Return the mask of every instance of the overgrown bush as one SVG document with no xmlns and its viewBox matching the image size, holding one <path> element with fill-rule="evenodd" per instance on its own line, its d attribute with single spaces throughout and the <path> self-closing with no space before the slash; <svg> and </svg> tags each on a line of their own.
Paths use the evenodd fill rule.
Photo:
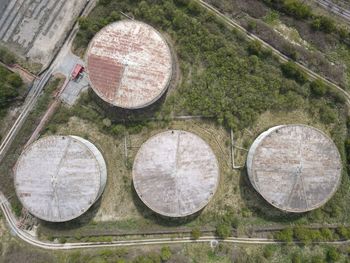
<svg viewBox="0 0 350 263">
<path fill-rule="evenodd" d="M 281 65 L 281 69 L 284 75 L 288 78 L 295 79 L 298 83 L 303 84 L 307 81 L 307 77 L 305 73 L 300 69 L 299 68 L 295 63 L 291 62 L 288 62 Z"/>
<path fill-rule="evenodd" d="M 231 228 L 229 224 L 225 223 L 219 223 L 216 227 L 216 232 L 217 236 L 223 239 L 225 239 L 231 235 Z"/>
<path fill-rule="evenodd" d="M 275 235 L 275 239 L 285 242 L 291 243 L 293 240 L 293 229 L 289 228 L 287 228 L 283 230 L 276 233 Z"/>
<path fill-rule="evenodd" d="M 0 61 L 1 61 L 5 64 L 10 65 L 15 63 L 16 62 L 16 58 L 14 54 L 5 48 L 4 47 L 0 47 Z"/>
<path fill-rule="evenodd" d="M 191 234 L 191 238 L 195 240 L 199 239 L 201 235 L 201 232 L 199 228 L 197 227 L 193 229 L 192 228 Z"/>
<path fill-rule="evenodd" d="M 320 97 L 325 95 L 327 90 L 326 86 L 323 82 L 322 80 L 318 79 L 312 82 L 311 81 L 310 87 L 313 95 L 317 97 Z"/>
<path fill-rule="evenodd" d="M 166 247 L 162 247 L 161 250 L 161 256 L 160 256 L 162 261 L 165 262 L 171 259 L 172 255 L 172 253 L 169 246 L 164 246 Z"/>
</svg>

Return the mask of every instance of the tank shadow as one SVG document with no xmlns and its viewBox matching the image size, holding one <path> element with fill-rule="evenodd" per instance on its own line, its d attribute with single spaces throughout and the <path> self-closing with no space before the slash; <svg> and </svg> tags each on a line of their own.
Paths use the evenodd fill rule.
<svg viewBox="0 0 350 263">
<path fill-rule="evenodd" d="M 90 209 L 80 216 L 78 218 L 65 222 L 58 223 L 45 221 L 38 219 L 40 223 L 41 226 L 48 229 L 48 230 L 57 231 L 67 231 L 79 229 L 81 227 L 90 223 L 97 213 L 101 204 L 101 196 L 90 208 Z"/>
<path fill-rule="evenodd" d="M 243 201 L 248 209 L 252 212 L 254 216 L 261 218 L 265 220 L 280 223 L 282 222 L 287 223 L 292 223 L 301 218 L 307 215 L 307 213 L 289 213 L 278 209 L 267 202 L 255 189 L 251 183 L 248 176 L 246 168 L 241 171 L 240 178 L 240 193 Z"/>
<path fill-rule="evenodd" d="M 150 220 L 154 223 L 163 226 L 169 227 L 173 227 L 182 226 L 196 219 L 201 213 L 203 209 L 192 215 L 181 218 L 177 218 L 167 217 L 159 214 L 153 211 L 145 205 L 141 199 L 139 197 L 134 187 L 134 185 L 132 181 L 131 184 L 131 188 L 132 196 L 133 200 L 138 212 L 146 219 Z"/>
</svg>

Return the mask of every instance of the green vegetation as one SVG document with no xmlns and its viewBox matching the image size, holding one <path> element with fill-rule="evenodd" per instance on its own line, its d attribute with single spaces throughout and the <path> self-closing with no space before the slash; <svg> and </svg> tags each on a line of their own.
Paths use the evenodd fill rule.
<svg viewBox="0 0 350 263">
<path fill-rule="evenodd" d="M 7 196 L 14 196 L 11 199 L 11 204 L 15 214 L 19 216 L 22 210 L 22 206 L 18 199 L 12 194 L 16 192 L 15 191 L 13 183 L 13 169 L 19 156 L 20 155 L 24 145 L 26 144 L 29 138 L 36 127 L 40 118 L 47 108 L 49 103 L 52 98 L 52 93 L 57 87 L 61 83 L 60 79 L 54 79 L 56 80 L 51 80 L 45 88 L 43 94 L 39 98 L 36 105 L 33 110 L 29 115 L 11 146 L 6 157 L 2 161 L 0 167 L 0 179 L 2 183 L 0 185 L 0 190 Z"/>
<path fill-rule="evenodd" d="M 217 236 L 223 239 L 225 239 L 229 237 L 230 235 L 231 237 L 231 229 L 230 225 L 229 225 L 225 223 L 219 223 L 216 227 L 216 232 Z"/>
<path fill-rule="evenodd" d="M 291 62 L 286 62 L 288 63 L 282 64 L 281 68 L 284 75 L 288 78 L 296 80 L 301 85 L 307 82 L 307 77 L 305 73 L 301 70 L 300 69 L 295 63 Z"/>
<path fill-rule="evenodd" d="M 280 11 L 285 13 L 290 16 L 294 17 L 296 19 L 301 19 L 310 20 L 310 24 L 311 28 L 317 31 L 322 31 L 326 33 L 331 33 L 335 32 L 338 33 L 339 37 L 349 37 L 349 32 L 344 31 L 344 28 L 342 27 L 337 28 L 335 21 L 329 17 L 321 15 L 315 15 L 312 11 L 311 7 L 303 1 L 299 0 L 264 0 L 265 3 Z"/>
<path fill-rule="evenodd" d="M 275 235 L 275 239 L 285 242 L 291 243 L 293 240 L 293 229 L 289 228 L 287 228 L 281 231 L 276 233 Z"/>
<path fill-rule="evenodd" d="M 268 111 L 286 113 L 292 111 L 306 112 L 314 122 L 326 127 L 341 152 L 345 157 L 344 148 L 346 113 L 343 96 L 320 81 L 310 81 L 302 71 L 291 62 L 282 64 L 268 50 L 264 50 L 258 42 L 248 42 L 242 34 L 225 26 L 221 21 L 198 6 L 195 13 L 191 12 L 190 1 L 116 1 L 112 0 L 99 4 L 88 17 L 80 21 L 83 25 L 75 42 L 75 49 L 80 51 L 85 49 L 93 33 L 111 21 L 119 18 L 114 13 L 120 10 L 154 26 L 170 39 L 169 41 L 179 57 L 182 82 L 154 115 L 165 116 L 164 112 L 176 114 L 189 114 L 213 117 L 216 122 L 234 130 L 234 132 L 240 132 L 245 128 L 253 128 L 260 115 Z M 49 130 L 54 130 L 55 126 L 66 123 L 72 115 L 94 123 L 105 133 L 118 137 L 123 137 L 126 131 L 137 134 L 147 127 L 147 122 L 142 121 L 131 124 L 123 118 L 115 119 L 94 103 L 87 94 L 78 105 L 69 110 L 61 109 L 49 126 Z M 314 212 L 307 213 L 300 221 L 306 222 L 321 221 L 326 222 L 339 220 L 343 223 L 349 219 L 349 213 L 338 213 L 345 209 L 350 197 L 347 190 L 349 179 L 344 175 L 341 188 L 332 200 L 323 208 Z M 262 209 L 245 207 L 239 211 L 240 215 L 250 220 L 251 215 L 259 217 L 263 214 Z M 223 220 L 221 216 L 214 216 L 214 225 L 223 224 L 228 227 L 235 227 L 233 223 Z M 278 213 L 279 219 L 289 222 L 296 220 Z M 265 215 L 261 221 L 270 221 L 271 217 Z"/>
<path fill-rule="evenodd" d="M 162 247 L 161 252 L 161 256 L 160 256 L 162 261 L 165 262 L 171 259 L 172 255 L 172 253 L 169 247 L 170 246 L 164 246 L 166 247 Z"/>
<path fill-rule="evenodd" d="M 191 10 L 190 1 L 184 3 L 177 1 L 156 2 L 150 1 L 109 1 L 101 2 L 92 15 L 80 21 L 82 27 L 75 41 L 76 49 L 85 49 L 94 32 L 117 18 L 114 12 L 121 9 L 127 13 L 133 13 L 136 18 L 155 25 L 168 33 L 175 42 L 175 48 L 181 60 L 181 67 L 184 79 L 178 91 L 177 104 L 170 106 L 186 111 L 191 114 L 215 117 L 219 123 L 236 130 L 252 125 L 259 114 L 267 110 L 287 110 L 307 107 L 309 98 L 310 86 L 307 81 L 305 74 L 291 63 L 280 65 L 267 51 L 263 50 L 258 42 L 248 42 L 239 34 L 228 29 L 205 11 L 198 7 L 198 11 L 193 15 Z M 312 105 L 312 112 L 319 112 L 323 109 L 321 114 L 330 115 L 335 109 L 330 105 L 334 105 L 334 99 L 330 97 L 322 103 Z M 292 88 L 286 89 L 283 74 L 287 77 L 296 80 L 298 84 L 291 82 Z M 115 126 L 114 132 L 121 135 L 124 131 L 122 126 Z M 326 122 L 331 122 L 334 118 L 324 118 Z"/>
<path fill-rule="evenodd" d="M 330 249 L 329 247 L 327 251 L 327 255 L 326 257 L 328 262 L 335 262 L 339 261 L 339 260 L 341 257 L 340 253 L 338 251 L 335 247 L 330 247 Z"/>
<path fill-rule="evenodd" d="M 4 67 L 0 65 L 0 118 L 4 116 L 8 107 L 12 105 L 15 101 L 19 99 L 19 95 L 23 93 L 24 87 L 22 80 L 19 76 L 18 74 L 12 73 L 9 71 Z"/>
<path fill-rule="evenodd" d="M 290 62 L 282 64 L 257 42 L 249 42 L 238 32 L 227 28 L 217 19 L 189 1 L 111 1 L 100 2 L 91 15 L 81 21 L 82 27 L 75 42 L 75 48 L 79 52 L 85 49 L 88 42 L 97 31 L 106 24 L 119 18 L 116 12 L 120 10 L 128 14 L 132 14 L 136 19 L 145 21 L 153 25 L 167 36 L 179 59 L 182 76 L 178 87 L 155 114 L 157 119 L 170 113 L 202 115 L 215 118 L 216 122 L 239 133 L 246 128 L 254 128 L 255 122 L 261 114 L 267 111 L 276 112 L 285 112 L 299 110 L 308 114 L 317 123 L 325 127 L 337 144 L 341 152 L 345 156 L 344 146 L 346 111 L 343 97 L 320 81 L 309 81 L 304 72 Z M 191 227 L 210 222 L 216 226 L 217 235 L 223 238 L 230 236 L 232 228 L 237 228 L 239 221 L 243 226 L 252 222 L 263 224 L 267 222 L 287 222 L 298 221 L 304 224 L 311 222 L 346 222 L 349 218 L 347 213 L 341 214 L 349 200 L 348 190 L 349 180 L 345 175 L 341 189 L 334 199 L 323 208 L 296 218 L 283 215 L 272 216 L 266 210 L 278 213 L 269 207 L 255 209 L 250 206 L 240 207 L 226 207 L 220 211 L 216 211 L 211 214 L 200 215 L 198 220 Z M 47 129 L 52 132 L 60 125 L 65 125 L 70 117 L 75 116 L 93 123 L 104 133 L 122 139 L 126 133 L 138 134 L 149 127 L 146 121 L 130 122 L 125 118 L 117 119 L 97 105 L 87 93 L 78 104 L 70 109 L 61 108 Z M 284 230 L 275 237 L 291 243 L 294 239 L 309 244 L 314 241 L 336 238 L 337 234 L 328 229 L 312 230 L 299 226 L 294 229 Z M 270 247 L 258 254 L 260 259 L 274 257 L 276 253 Z M 146 225 L 161 221 L 148 214 Z M 200 236 L 200 231 L 192 231 L 191 236 L 195 239 Z M 231 180 L 240 178 L 233 173 L 225 176 Z M 208 258 L 220 257 L 215 253 L 207 254 Z M 313 261 L 324 257 L 312 254 Z M 245 194 L 246 189 L 242 186 L 241 193 Z M 224 208 L 218 203 L 219 209 Z"/>
<path fill-rule="evenodd" d="M 197 227 L 193 229 L 192 228 L 191 234 L 191 238 L 195 240 L 199 239 L 201 235 L 201 232 L 199 228 Z"/>
<path fill-rule="evenodd" d="M 16 62 L 16 58 L 14 54 L 5 48 L 4 47 L 0 47 L 0 61 L 4 63 L 5 64 L 10 65 Z"/>
<path fill-rule="evenodd" d="M 310 242 L 331 241 L 349 239 L 350 235 L 350 229 L 343 226 L 336 228 L 319 228 L 321 229 L 313 228 L 308 228 L 304 226 L 296 226 L 293 228 L 288 227 L 283 230 L 279 231 L 274 234 L 274 238 L 277 240 L 289 243 L 291 243 L 294 241 L 299 241 L 306 245 L 312 244 Z"/>
</svg>

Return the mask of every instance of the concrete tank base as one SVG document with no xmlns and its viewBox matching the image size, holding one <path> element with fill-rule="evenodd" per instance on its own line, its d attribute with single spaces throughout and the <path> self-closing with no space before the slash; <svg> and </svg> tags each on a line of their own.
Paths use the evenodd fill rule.
<svg viewBox="0 0 350 263">
<path fill-rule="evenodd" d="M 106 164 L 102 155 L 98 149 L 90 142 L 82 138 L 75 136 L 49 136 L 37 141 L 24 150 L 17 163 L 15 169 L 15 185 L 17 196 L 25 208 L 33 215 L 43 220 L 51 222 L 64 222 L 77 218 L 88 210 L 97 200 L 101 195 L 105 187 L 107 178 L 107 171 Z"/>
<path fill-rule="evenodd" d="M 303 125 L 281 125 L 270 129 L 260 135 L 252 145 L 249 151 L 247 161 L 247 167 L 249 178 L 253 186 L 261 195 L 266 200 L 272 205 L 286 212 L 305 212 L 318 208 L 327 202 L 333 195 L 336 191 L 341 180 L 342 164 L 340 155 L 336 146 L 330 138 L 318 129 Z"/>
<path fill-rule="evenodd" d="M 155 135 L 142 145 L 135 159 L 133 169 L 133 181 L 136 191 L 140 198 L 150 209 L 159 214 L 164 216 L 177 218 L 192 215 L 204 208 L 208 203 L 215 193 L 219 180 L 219 170 L 218 163 L 214 154 L 209 145 L 196 135 L 188 132 L 176 130 L 172 130 Z"/>
</svg>

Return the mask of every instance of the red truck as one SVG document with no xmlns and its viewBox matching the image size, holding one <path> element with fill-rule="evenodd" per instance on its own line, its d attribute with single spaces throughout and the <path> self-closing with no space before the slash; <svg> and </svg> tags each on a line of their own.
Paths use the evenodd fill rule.
<svg viewBox="0 0 350 263">
<path fill-rule="evenodd" d="M 79 78 L 80 74 L 84 71 L 84 67 L 82 65 L 78 64 L 76 64 L 71 74 L 71 80 L 77 80 L 75 79 Z"/>
</svg>

